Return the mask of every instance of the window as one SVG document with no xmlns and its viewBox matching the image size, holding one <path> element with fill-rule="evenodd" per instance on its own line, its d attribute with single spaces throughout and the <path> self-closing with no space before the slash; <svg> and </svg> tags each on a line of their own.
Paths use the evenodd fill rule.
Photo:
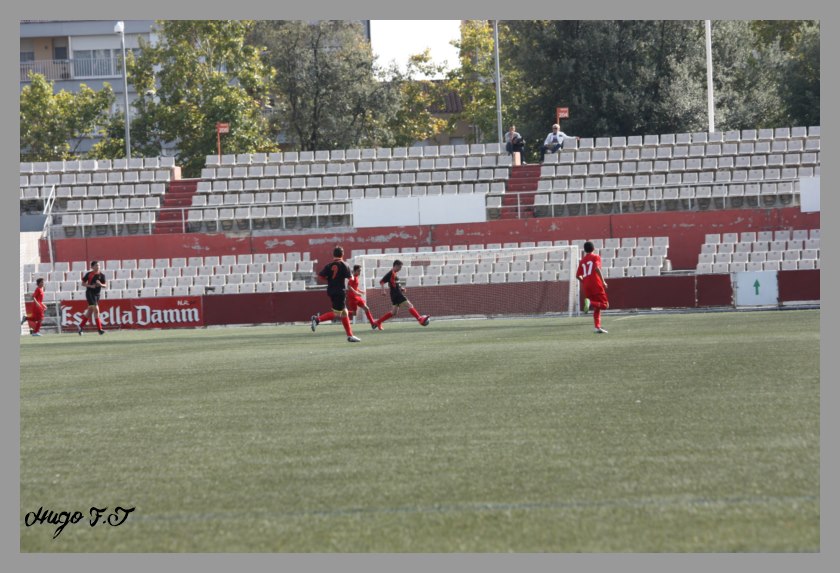
<svg viewBox="0 0 840 573">
<path fill-rule="evenodd" d="M 112 50 L 108 49 L 99 49 L 95 50 L 77 50 L 73 52 L 74 58 L 75 77 L 91 77 L 116 76 L 116 66 L 112 56 Z"/>
</svg>

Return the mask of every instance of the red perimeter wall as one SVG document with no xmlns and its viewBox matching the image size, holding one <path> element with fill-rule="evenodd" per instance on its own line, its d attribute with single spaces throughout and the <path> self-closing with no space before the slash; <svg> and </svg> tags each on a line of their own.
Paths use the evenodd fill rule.
<svg viewBox="0 0 840 573">
<path fill-rule="evenodd" d="M 654 236 L 669 236 L 669 258 L 675 270 L 693 270 L 696 266 L 701 245 L 707 233 L 748 232 L 820 228 L 820 213 L 801 213 L 798 208 L 717 211 L 647 213 L 560 218 L 542 218 L 496 221 L 480 223 L 358 229 L 351 232 L 256 236 L 247 233 L 177 234 L 54 240 L 53 247 L 55 261 L 75 261 L 212 256 L 264 253 L 310 252 L 313 259 L 329 261 L 335 244 L 341 244 L 349 256 L 354 249 L 393 248 L 501 243 Z M 49 251 L 46 241 L 42 240 L 40 247 L 41 260 L 49 261 Z"/>
<path fill-rule="evenodd" d="M 620 310 L 651 308 L 698 308 L 716 306 L 732 306 L 733 300 L 730 275 L 685 275 L 679 276 L 646 277 L 611 279 L 607 282 L 611 309 Z M 313 315 L 328 311 L 331 304 L 324 290 L 303 292 L 224 295 L 203 296 L 204 317 L 207 325 L 306 322 Z M 491 296 L 497 308 L 508 304 L 512 312 L 531 312 L 517 301 L 539 300 L 558 283 L 504 283 L 496 285 L 481 285 L 416 287 L 409 289 L 408 297 L 421 313 L 436 316 L 459 314 L 482 314 L 487 308 L 481 303 Z M 819 300 L 820 270 L 779 271 L 779 302 Z M 368 298 L 373 314 L 378 317 L 390 308 L 390 304 L 372 290 Z M 454 289 L 459 293 L 457 298 L 449 295 Z M 401 316 L 409 316 L 403 309 Z M 549 310 L 560 310 L 549 305 Z"/>
</svg>

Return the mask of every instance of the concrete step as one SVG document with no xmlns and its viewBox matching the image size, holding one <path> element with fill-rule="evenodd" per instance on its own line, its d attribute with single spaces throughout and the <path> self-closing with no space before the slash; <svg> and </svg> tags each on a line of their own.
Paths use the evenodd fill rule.
<svg viewBox="0 0 840 573">
<path fill-rule="evenodd" d="M 509 179 L 506 184 L 506 192 L 512 192 L 535 191 L 538 189 L 539 179 L 535 179 L 513 180 Z"/>
</svg>

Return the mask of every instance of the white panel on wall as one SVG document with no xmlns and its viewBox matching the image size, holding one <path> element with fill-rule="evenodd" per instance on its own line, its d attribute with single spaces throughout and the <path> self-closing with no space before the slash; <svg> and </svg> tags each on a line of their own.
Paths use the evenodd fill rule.
<svg viewBox="0 0 840 573">
<path fill-rule="evenodd" d="M 424 225 L 435 224 L 486 222 L 485 194 L 475 194 L 427 196 L 420 197 L 420 224 Z"/>
<path fill-rule="evenodd" d="M 802 212 L 820 212 L 820 177 L 805 177 L 800 179 L 800 206 Z"/>
<path fill-rule="evenodd" d="M 353 200 L 353 209 L 354 227 L 365 228 L 391 226 L 409 226 L 455 223 L 486 222 L 485 194 L 464 194 L 462 195 L 449 195 L 394 198 L 362 198 Z"/>
<path fill-rule="evenodd" d="M 353 199 L 352 203 L 354 226 L 358 228 L 364 228 L 394 226 L 414 226 L 419 225 L 419 209 L 417 197 L 397 197 L 393 198 L 367 198 Z"/>
</svg>

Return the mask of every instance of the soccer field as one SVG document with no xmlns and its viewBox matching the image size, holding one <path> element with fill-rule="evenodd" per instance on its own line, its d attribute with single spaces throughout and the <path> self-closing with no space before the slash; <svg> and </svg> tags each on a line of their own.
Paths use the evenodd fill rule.
<svg viewBox="0 0 840 573">
<path fill-rule="evenodd" d="M 128 331 L 20 338 L 20 550 L 28 552 L 811 552 L 820 551 L 819 310 L 751 312 L 604 315 L 605 335 L 592 334 L 592 317 L 507 320 L 434 321 L 426 329 L 413 322 L 388 322 L 381 333 L 357 326 L 361 344 L 347 344 L 341 325 L 256 327 L 158 331 Z M 82 513 L 55 536 L 58 524 L 27 523 L 39 509 Z M 96 525 L 90 525 L 90 507 L 107 508 Z M 106 522 L 117 506 L 133 509 Z"/>
</svg>

